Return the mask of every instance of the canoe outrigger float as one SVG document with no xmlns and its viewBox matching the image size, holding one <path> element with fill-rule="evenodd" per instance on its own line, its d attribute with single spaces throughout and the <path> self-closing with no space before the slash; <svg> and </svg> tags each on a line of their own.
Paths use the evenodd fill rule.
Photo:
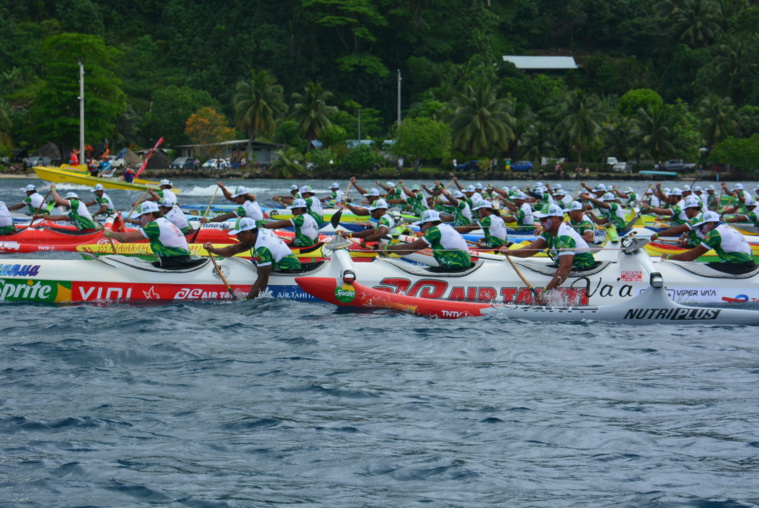
<svg viewBox="0 0 759 508">
<path fill-rule="evenodd" d="M 39 178 L 45 181 L 56 183 L 68 183 L 89 186 L 94 186 L 100 182 L 105 188 L 125 190 L 147 191 L 148 189 L 159 190 L 159 182 L 137 179 L 130 183 L 113 178 L 95 177 L 89 175 L 84 166 L 76 166 L 62 165 L 58 168 L 37 166 L 33 167 L 33 169 Z M 178 188 L 172 188 L 172 191 L 177 194 L 181 192 Z"/>
</svg>

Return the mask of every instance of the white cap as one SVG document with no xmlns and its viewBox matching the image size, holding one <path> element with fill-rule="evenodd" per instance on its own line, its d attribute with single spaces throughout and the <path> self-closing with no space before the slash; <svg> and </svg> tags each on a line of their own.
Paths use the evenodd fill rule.
<svg viewBox="0 0 759 508">
<path fill-rule="evenodd" d="M 524 192 L 518 191 L 513 197 L 514 200 L 520 199 L 522 200 L 526 199 L 526 194 L 525 196 Z"/>
<path fill-rule="evenodd" d="M 100 191 L 104 190 L 104 188 L 102 184 L 98 183 L 93 188 L 93 192 Z"/>
<path fill-rule="evenodd" d="M 368 207 L 368 210 L 372 211 L 378 209 L 387 209 L 389 208 L 387 202 L 383 199 L 377 199 L 372 205 Z"/>
<path fill-rule="evenodd" d="M 605 185 L 606 184 L 600 183 L 594 188 L 594 192 L 606 191 L 607 189 Z"/>
<path fill-rule="evenodd" d="M 26 186 L 26 192 L 36 192 L 36 187 L 32 184 L 30 184 Z"/>
<path fill-rule="evenodd" d="M 753 198 L 749 197 L 745 200 L 744 205 L 745 206 L 756 206 L 757 204 L 756 202 Z"/>
<path fill-rule="evenodd" d="M 339 183 L 335 182 L 328 187 L 331 189 L 339 189 L 340 187 Z"/>
<path fill-rule="evenodd" d="M 700 222 L 693 225 L 693 227 L 699 227 L 708 222 L 720 222 L 720 217 L 716 212 L 712 211 L 707 211 L 704 215 L 703 220 Z"/>
<path fill-rule="evenodd" d="M 77 193 L 73 192 L 68 192 L 66 196 L 66 199 L 78 199 L 78 197 Z"/>
<path fill-rule="evenodd" d="M 585 210 L 584 206 L 581 202 L 577 201 L 572 201 L 570 207 L 564 212 L 568 212 L 580 210 Z"/>
<path fill-rule="evenodd" d="M 743 184 L 739 183 L 738 183 L 732 188 L 735 190 L 743 190 L 744 188 Z"/>
<path fill-rule="evenodd" d="M 140 216 L 149 213 L 154 213 L 159 211 L 158 207 L 156 203 L 152 201 L 145 201 L 136 209 L 136 216 Z"/>
<path fill-rule="evenodd" d="M 302 194 L 309 193 L 313 194 L 314 192 L 310 185 L 305 185 L 300 188 L 300 193 Z"/>
<path fill-rule="evenodd" d="M 707 188 L 706 190 L 709 191 L 716 191 L 715 187 L 713 187 L 715 186 L 710 184 Z"/>
<path fill-rule="evenodd" d="M 247 194 L 249 192 L 248 191 L 247 187 L 243 186 L 237 186 L 234 190 L 231 196 L 233 198 L 243 195 Z"/>
<path fill-rule="evenodd" d="M 160 186 L 167 186 L 172 187 L 172 183 L 167 179 L 164 179 L 160 181 Z"/>
<path fill-rule="evenodd" d="M 634 192 L 633 188 L 629 186 L 625 188 L 625 192 L 627 193 Z"/>
<path fill-rule="evenodd" d="M 691 189 L 690 185 L 687 185 L 687 184 L 683 186 L 682 190 L 685 191 L 690 191 Z"/>
<path fill-rule="evenodd" d="M 653 194 L 653 189 L 649 187 L 650 188 L 647 188 L 644 194 Z"/>
<path fill-rule="evenodd" d="M 475 192 L 476 189 L 475 189 L 474 185 L 469 185 L 465 190 L 464 192 Z"/>
<path fill-rule="evenodd" d="M 299 189 L 298 185 L 293 184 L 293 185 L 290 186 L 290 190 L 293 191 L 293 190 L 298 191 Z"/>
<path fill-rule="evenodd" d="M 671 191 L 670 195 L 678 195 L 682 196 L 683 193 L 681 189 L 676 187 Z"/>
<path fill-rule="evenodd" d="M 367 193 L 363 195 L 366 197 L 375 196 L 380 196 L 379 191 L 377 188 L 373 188 Z"/>
<path fill-rule="evenodd" d="M 493 207 L 492 203 L 488 200 L 481 200 L 473 209 L 473 211 L 479 210 L 479 209 L 483 208 L 492 209 Z"/>
<path fill-rule="evenodd" d="M 565 191 L 561 188 L 557 188 L 559 189 L 554 189 L 554 194 L 557 196 L 562 196 L 566 195 Z"/>
<path fill-rule="evenodd" d="M 700 186 L 696 185 L 697 186 L 694 186 L 692 190 L 695 192 L 699 192 L 703 190 L 702 189 Z"/>
<path fill-rule="evenodd" d="M 422 216 L 420 221 L 413 224 L 416 225 L 420 225 L 424 223 L 441 221 L 440 215 L 438 211 L 434 210 L 425 210 Z"/>
<path fill-rule="evenodd" d="M 157 204 L 161 207 L 172 208 L 174 205 L 174 201 L 172 200 L 168 197 L 163 197 Z"/>
<path fill-rule="evenodd" d="M 555 204 L 553 204 L 548 207 L 548 209 L 545 213 L 541 212 L 534 212 L 534 217 L 540 218 L 556 216 L 563 217 L 564 212 L 561 207 Z"/>
<path fill-rule="evenodd" d="M 290 207 L 291 209 L 298 208 L 306 208 L 307 210 L 307 205 L 304 199 L 295 199 L 292 203 Z"/>
<path fill-rule="evenodd" d="M 464 198 L 465 196 L 461 191 L 457 190 L 456 189 L 453 193 L 453 197 L 458 199 L 460 198 Z"/>
<path fill-rule="evenodd" d="M 389 181 L 385 184 L 389 187 L 395 187 L 395 183 L 391 181 Z"/>
<path fill-rule="evenodd" d="M 702 203 L 700 199 L 694 196 L 689 196 L 685 198 L 684 203 L 684 207 L 685 209 L 695 207 L 700 209 L 702 207 Z"/>
<path fill-rule="evenodd" d="M 235 222 L 234 229 L 228 232 L 231 235 L 236 235 L 243 231 L 252 230 L 257 229 L 256 223 L 253 219 L 246 217 L 241 217 Z"/>
<path fill-rule="evenodd" d="M 555 184 L 553 188 L 553 190 L 562 189 L 562 185 L 560 184 Z"/>
<path fill-rule="evenodd" d="M 609 192 L 606 192 L 602 197 L 602 201 L 612 201 L 616 199 L 616 197 L 613 193 Z"/>
<path fill-rule="evenodd" d="M 482 183 L 477 183 L 475 186 L 476 191 L 478 189 L 483 189 L 483 187 Z"/>
</svg>

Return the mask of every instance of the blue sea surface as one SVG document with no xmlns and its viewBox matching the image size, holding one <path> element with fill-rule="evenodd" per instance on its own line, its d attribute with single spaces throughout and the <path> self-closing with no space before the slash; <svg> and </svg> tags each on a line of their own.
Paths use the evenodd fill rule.
<svg viewBox="0 0 759 508">
<path fill-rule="evenodd" d="M 353 313 L 326 304 L 265 299 L 240 303 L 49 306 L 3 304 L 0 328 L 0 506 L 123 506 L 242 507 L 280 505 L 321 506 L 511 506 L 732 507 L 759 506 L 759 345 L 754 328 L 699 325 L 637 327 L 599 323 L 542 324 L 489 317 L 440 322 L 387 311 Z M 213 181 L 176 181 L 182 202 L 209 202 Z M 0 198 L 11 204 L 23 196 L 22 187 L 35 180 L 0 180 Z M 245 181 L 263 197 L 285 192 L 291 182 Z M 128 207 L 140 193 L 108 191 L 120 207 Z M 303 181 L 326 195 L 328 181 Z"/>
</svg>

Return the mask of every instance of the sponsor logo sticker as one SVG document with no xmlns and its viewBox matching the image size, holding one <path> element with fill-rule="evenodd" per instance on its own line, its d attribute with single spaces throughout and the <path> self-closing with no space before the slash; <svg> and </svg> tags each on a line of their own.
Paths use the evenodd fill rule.
<svg viewBox="0 0 759 508">
<path fill-rule="evenodd" d="M 621 275 L 620 280 L 626 282 L 643 282 L 643 271 L 621 271 Z"/>
<path fill-rule="evenodd" d="M 345 284 L 344 285 L 335 289 L 334 293 L 337 300 L 343 303 L 349 303 L 354 300 L 356 295 L 355 290 L 351 285 Z"/>
</svg>

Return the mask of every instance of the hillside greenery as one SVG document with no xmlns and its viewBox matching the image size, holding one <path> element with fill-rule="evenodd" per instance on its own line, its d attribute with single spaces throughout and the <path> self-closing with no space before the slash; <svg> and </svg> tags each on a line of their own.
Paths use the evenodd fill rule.
<svg viewBox="0 0 759 508">
<path fill-rule="evenodd" d="M 283 0 L 274 3 L 258 0 L 28 0 L 0 3 L 0 156 L 54 142 L 64 154 L 79 143 L 79 59 L 84 63 L 87 144 L 109 141 L 112 148 L 149 146 L 162 136 L 170 147 L 227 135 L 286 144 L 281 172 L 291 173 L 299 163 L 319 159 L 342 163 L 349 153 L 346 140 L 361 139 L 398 139 L 392 149 L 418 166 L 424 161 L 447 164 L 450 159 L 491 158 L 532 159 L 564 157 L 572 162 L 598 162 L 611 155 L 623 160 L 679 158 L 732 165 L 745 170 L 759 169 L 754 150 L 735 150 L 759 138 L 759 1 L 739 0 Z M 560 75 L 525 73 L 502 61 L 502 55 L 572 55 L 583 68 Z M 372 161 L 364 155 L 354 154 L 349 164 Z M 407 128 L 398 129 L 399 76 L 401 117 Z M 211 117 L 214 132 L 199 132 Z"/>
</svg>

